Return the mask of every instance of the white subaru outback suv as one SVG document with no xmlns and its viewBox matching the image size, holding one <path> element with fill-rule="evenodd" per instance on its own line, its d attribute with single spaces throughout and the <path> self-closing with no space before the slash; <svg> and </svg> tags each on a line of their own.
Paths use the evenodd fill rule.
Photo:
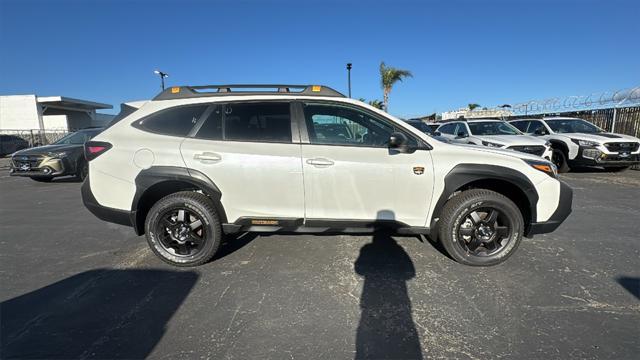
<svg viewBox="0 0 640 360">
<path fill-rule="evenodd" d="M 179 266 L 192 266 L 205 263 L 213 257 L 225 235 L 246 232 L 364 233 L 385 229 L 398 234 L 423 234 L 439 240 L 453 259 L 468 265 L 492 265 L 502 262 L 515 251 L 523 236 L 554 231 L 571 212 L 572 190 L 558 179 L 553 164 L 537 156 L 497 149 L 456 146 L 437 141 L 402 121 L 359 101 L 350 99 L 327 87 L 282 85 L 224 85 L 199 87 L 187 86 L 169 88 L 123 117 L 85 145 L 85 155 L 90 165 L 89 175 L 81 187 L 84 204 L 96 216 L 107 221 L 132 226 L 138 235 L 145 234 L 151 249 L 164 261 Z"/>
<path fill-rule="evenodd" d="M 608 133 L 593 124 L 582 119 L 562 117 L 549 117 L 542 119 L 520 119 L 509 122 L 525 133 L 537 136 L 548 141 L 552 144 L 553 152 L 552 160 L 560 172 L 568 172 L 572 166 L 601 166 L 611 170 L 623 170 L 633 165 L 640 164 L 640 139 L 628 135 Z"/>
<path fill-rule="evenodd" d="M 504 121 L 496 119 L 472 119 L 466 120 L 449 121 L 440 126 L 437 131 L 440 135 L 456 143 L 480 145 L 523 152 L 539 156 L 551 161 L 552 151 L 549 143 L 542 139 L 531 136 L 525 135 L 516 128 L 508 123 Z"/>
</svg>

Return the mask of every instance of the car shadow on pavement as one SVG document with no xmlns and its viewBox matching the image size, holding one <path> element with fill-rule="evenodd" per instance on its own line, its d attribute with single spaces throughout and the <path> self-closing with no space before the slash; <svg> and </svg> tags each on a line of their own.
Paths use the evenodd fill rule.
<svg viewBox="0 0 640 360">
<path fill-rule="evenodd" d="M 188 271 L 99 269 L 81 273 L 34 291 L 3 302 L 0 306 L 1 325 L 0 346 L 0 358 L 35 358 L 59 359 L 82 358 L 137 359 L 146 358 L 163 336 L 168 322 L 188 295 L 198 279 L 197 273 Z"/>
<path fill-rule="evenodd" d="M 219 259 L 223 258 L 239 250 L 248 244 L 259 236 L 259 233 L 250 232 L 246 232 L 241 234 L 227 235 L 213 259 L 209 262 L 214 262 Z"/>
<path fill-rule="evenodd" d="M 616 280 L 619 284 L 633 295 L 638 299 L 640 299 L 640 278 L 632 277 L 621 276 L 616 278 Z"/>
<path fill-rule="evenodd" d="M 359 256 L 354 265 L 356 273 L 365 278 L 360 302 L 361 316 L 356 335 L 356 359 L 389 359 L 393 358 L 412 359 L 422 359 L 422 354 L 419 336 L 412 315 L 412 308 L 407 289 L 407 281 L 415 277 L 415 267 L 410 257 L 387 231 L 376 231 L 373 236 L 372 242 L 362 247 Z"/>
</svg>

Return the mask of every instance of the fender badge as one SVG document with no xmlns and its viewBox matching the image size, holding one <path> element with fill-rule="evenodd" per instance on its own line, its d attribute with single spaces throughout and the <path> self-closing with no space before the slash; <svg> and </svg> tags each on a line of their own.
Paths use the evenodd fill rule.
<svg viewBox="0 0 640 360">
<path fill-rule="evenodd" d="M 414 174 L 418 175 L 422 175 L 424 172 L 424 167 L 413 167 L 413 170 Z"/>
</svg>

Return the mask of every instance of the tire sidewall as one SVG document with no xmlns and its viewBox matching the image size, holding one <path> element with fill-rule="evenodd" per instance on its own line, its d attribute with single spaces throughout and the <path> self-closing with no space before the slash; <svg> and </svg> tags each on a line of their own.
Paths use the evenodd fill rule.
<svg viewBox="0 0 640 360">
<path fill-rule="evenodd" d="M 217 250 L 220 240 L 220 233 L 215 229 L 220 226 L 216 214 L 207 210 L 205 206 L 197 201 L 187 198 L 170 198 L 161 200 L 152 207 L 148 214 L 145 225 L 146 231 L 146 237 L 149 245 L 155 254 L 168 263 L 179 266 L 193 266 L 201 264 L 210 258 L 210 254 Z M 160 215 L 171 209 L 178 207 L 183 207 L 195 213 L 202 219 L 205 230 L 204 246 L 200 251 L 193 255 L 187 256 L 178 256 L 171 253 L 161 245 L 156 229 L 159 221 L 161 221 Z"/>
<path fill-rule="evenodd" d="M 563 173 L 570 171 L 569 170 L 567 156 L 563 150 L 559 149 L 553 149 L 552 152 L 552 160 L 554 156 L 557 156 L 561 163 L 557 165 L 553 160 L 552 162 L 557 166 L 558 172 Z"/>
<path fill-rule="evenodd" d="M 474 198 L 464 202 L 452 209 L 454 215 L 453 220 L 446 230 L 443 241 L 447 241 L 449 244 L 443 244 L 451 256 L 455 259 L 468 265 L 487 266 L 497 264 L 504 261 L 515 252 L 522 238 L 524 223 L 520 211 L 514 204 L 503 200 Z M 486 257 L 475 256 L 468 254 L 463 245 L 464 241 L 458 234 L 458 229 L 468 213 L 476 209 L 489 207 L 497 209 L 508 219 L 512 228 L 510 238 L 507 245 L 497 253 Z"/>
</svg>

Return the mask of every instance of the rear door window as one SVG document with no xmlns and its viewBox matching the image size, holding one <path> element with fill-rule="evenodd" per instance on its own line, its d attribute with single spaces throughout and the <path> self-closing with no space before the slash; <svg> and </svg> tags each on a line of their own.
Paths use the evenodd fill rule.
<svg viewBox="0 0 640 360">
<path fill-rule="evenodd" d="M 212 105 L 207 111 L 204 115 L 205 119 L 202 125 L 195 136 L 196 138 L 212 140 L 222 140 L 223 138 L 222 117 L 223 119 L 223 106 L 217 105 Z"/>
<path fill-rule="evenodd" d="M 224 106 L 223 115 L 224 139 L 228 140 L 258 142 L 283 142 L 290 143 L 292 140 L 290 107 L 289 103 L 284 102 L 282 103 L 229 103 Z"/>
<path fill-rule="evenodd" d="M 207 105 L 183 106 L 160 111 L 134 123 L 133 126 L 140 129 L 150 132 L 165 135 L 185 137 L 188 134 L 206 109 Z"/>
</svg>

